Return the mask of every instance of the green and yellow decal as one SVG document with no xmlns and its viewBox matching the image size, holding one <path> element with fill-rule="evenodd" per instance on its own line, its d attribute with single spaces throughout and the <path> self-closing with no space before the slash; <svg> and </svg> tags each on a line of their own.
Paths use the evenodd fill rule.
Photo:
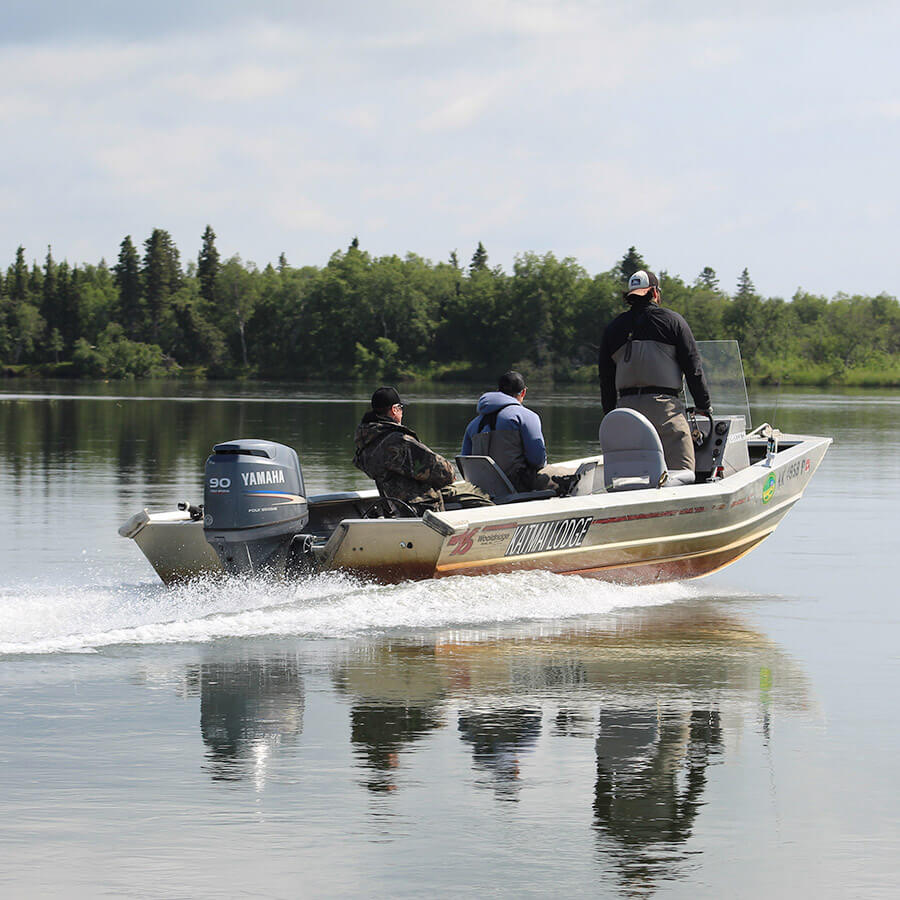
<svg viewBox="0 0 900 900">
<path fill-rule="evenodd" d="M 765 504 L 769 502 L 775 493 L 776 487 L 776 475 L 773 473 L 768 476 L 763 485 L 762 496 L 762 502 Z"/>
</svg>

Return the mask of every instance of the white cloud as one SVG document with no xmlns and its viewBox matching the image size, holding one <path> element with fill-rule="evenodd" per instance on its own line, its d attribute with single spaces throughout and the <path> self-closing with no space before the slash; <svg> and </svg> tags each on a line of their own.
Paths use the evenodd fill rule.
<svg viewBox="0 0 900 900">
<path fill-rule="evenodd" d="M 362 105 L 353 105 L 338 109 L 333 113 L 335 121 L 349 126 L 360 131 L 373 132 L 377 129 L 383 118 L 383 114 L 380 108 L 374 104 L 364 104 Z"/>
<path fill-rule="evenodd" d="M 352 224 L 342 220 L 301 195 L 293 195 L 288 191 L 280 190 L 271 193 L 263 201 L 266 210 L 279 225 L 292 231 L 323 231 L 331 235 L 339 235 L 352 229 Z"/>
<path fill-rule="evenodd" d="M 863 109 L 864 114 L 876 118 L 888 120 L 893 120 L 900 119 L 900 99 L 890 99 L 877 101 L 864 104 Z"/>
<path fill-rule="evenodd" d="M 491 107 L 493 98 L 486 92 L 481 94 L 473 94 L 457 97 L 446 103 L 436 110 L 424 116 L 420 121 L 419 126 L 426 131 L 436 131 L 456 129 L 467 127 L 474 123 Z"/>
<path fill-rule="evenodd" d="M 191 95 L 203 101 L 222 103 L 237 103 L 281 96 L 297 85 L 297 73 L 286 69 L 252 64 L 240 64 L 229 70 L 217 71 L 212 78 L 209 73 L 191 72 L 175 75 L 159 84 L 160 88 L 176 94 Z"/>
<path fill-rule="evenodd" d="M 232 140 L 231 130 L 202 127 L 180 127 L 173 131 L 153 129 L 131 132 L 123 139 L 97 147 L 95 159 L 108 175 L 124 189 L 140 194 L 155 194 L 161 191 L 190 188 L 191 182 L 204 180 L 204 173 L 215 170 L 215 149 Z"/>
</svg>

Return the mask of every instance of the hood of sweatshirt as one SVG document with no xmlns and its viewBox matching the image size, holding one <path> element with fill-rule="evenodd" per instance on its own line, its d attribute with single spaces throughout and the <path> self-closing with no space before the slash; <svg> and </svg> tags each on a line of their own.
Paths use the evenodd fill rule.
<svg viewBox="0 0 900 900">
<path fill-rule="evenodd" d="M 485 392 L 479 399 L 477 405 L 477 414 L 482 415 L 489 414 L 511 404 L 518 406 L 521 405 L 516 398 L 500 391 Z"/>
</svg>

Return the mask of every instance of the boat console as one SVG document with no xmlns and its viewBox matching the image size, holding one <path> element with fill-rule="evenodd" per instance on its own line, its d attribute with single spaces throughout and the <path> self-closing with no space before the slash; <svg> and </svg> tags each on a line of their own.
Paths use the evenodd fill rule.
<svg viewBox="0 0 900 900">
<path fill-rule="evenodd" d="M 697 483 L 714 478 L 726 477 L 749 466 L 750 462 L 746 431 L 745 417 L 741 415 L 713 416 L 711 424 L 703 423 L 704 430 L 709 432 L 703 435 L 702 441 L 695 449 L 695 469 Z"/>
</svg>

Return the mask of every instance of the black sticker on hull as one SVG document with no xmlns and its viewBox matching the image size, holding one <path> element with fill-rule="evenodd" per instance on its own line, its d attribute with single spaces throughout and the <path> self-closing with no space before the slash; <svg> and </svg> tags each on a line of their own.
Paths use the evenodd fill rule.
<svg viewBox="0 0 900 900">
<path fill-rule="evenodd" d="M 577 547 L 582 544 L 591 524 L 593 516 L 581 517 L 519 525 L 516 529 L 504 555 L 508 556 L 524 555 Z"/>
</svg>

